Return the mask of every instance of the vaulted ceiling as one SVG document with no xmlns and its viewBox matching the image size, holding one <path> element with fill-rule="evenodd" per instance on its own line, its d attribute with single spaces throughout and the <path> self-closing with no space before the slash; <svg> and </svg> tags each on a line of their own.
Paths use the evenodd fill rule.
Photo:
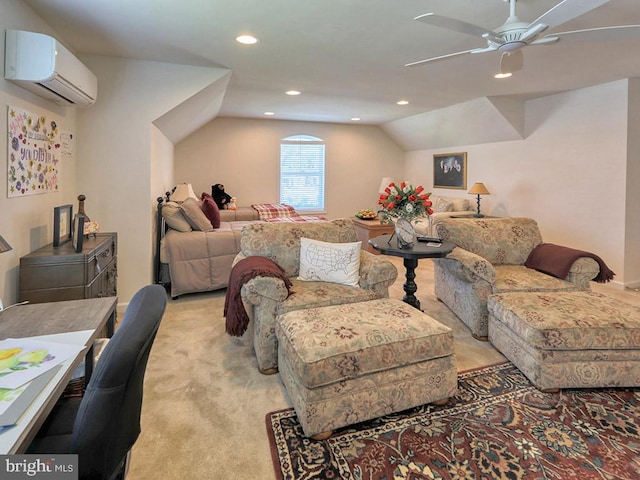
<svg viewBox="0 0 640 480">
<path fill-rule="evenodd" d="M 640 75 L 640 38 L 614 42 L 566 43 L 525 48 L 525 67 L 509 79 L 497 80 L 492 77 L 499 69 L 499 52 L 471 55 L 416 67 L 404 67 L 408 62 L 487 45 L 483 40 L 412 20 L 429 11 L 493 29 L 503 24 L 509 14 L 509 5 L 502 0 L 232 0 L 117 0 L 26 0 L 61 36 L 60 40 L 76 52 L 194 65 L 224 67 L 232 72 L 219 113 L 225 116 L 264 118 L 264 111 L 274 112 L 273 118 L 306 121 L 349 122 L 356 116 L 363 123 L 381 125 L 481 98 L 524 99 Z M 640 24 L 640 2 L 636 0 L 613 0 L 547 33 L 615 25 Z M 532 21 L 560 0 L 518 0 L 517 13 L 521 21 Z M 252 46 L 237 44 L 235 37 L 246 32 L 256 36 L 260 42 Z M 284 92 L 293 88 L 303 94 L 289 97 Z M 399 106 L 397 100 L 408 99 L 409 105 Z"/>
</svg>

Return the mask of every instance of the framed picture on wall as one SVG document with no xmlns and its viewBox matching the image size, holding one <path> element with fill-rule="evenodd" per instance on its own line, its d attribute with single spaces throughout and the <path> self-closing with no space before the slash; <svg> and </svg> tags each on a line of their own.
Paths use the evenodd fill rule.
<svg viewBox="0 0 640 480">
<path fill-rule="evenodd" d="M 457 153 L 434 154 L 433 176 L 434 180 L 434 188 L 463 189 L 467 189 L 467 152 Z"/>
<path fill-rule="evenodd" d="M 73 208 L 71 204 L 54 207 L 53 238 L 53 246 L 57 247 L 72 239 L 72 218 L 73 220 L 72 212 Z"/>
</svg>

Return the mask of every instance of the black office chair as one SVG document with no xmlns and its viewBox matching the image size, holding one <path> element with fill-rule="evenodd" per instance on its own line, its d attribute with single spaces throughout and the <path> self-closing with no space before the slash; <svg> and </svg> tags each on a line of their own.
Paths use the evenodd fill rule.
<svg viewBox="0 0 640 480">
<path fill-rule="evenodd" d="M 161 285 L 147 285 L 137 292 L 129 303 L 119 327 L 101 354 L 83 397 L 64 398 L 56 405 L 28 449 L 26 453 L 65 453 L 78 454 L 80 480 L 109 480 L 124 478 L 128 453 L 139 436 L 144 376 L 148 357 L 166 307 L 166 291 Z"/>
</svg>

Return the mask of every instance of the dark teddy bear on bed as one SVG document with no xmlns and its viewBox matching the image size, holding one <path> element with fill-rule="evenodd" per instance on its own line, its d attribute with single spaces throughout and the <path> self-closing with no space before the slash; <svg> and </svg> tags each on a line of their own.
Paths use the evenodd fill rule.
<svg viewBox="0 0 640 480">
<path fill-rule="evenodd" d="M 212 186 L 212 196 L 219 209 L 226 209 L 228 204 L 231 200 L 232 196 L 224 192 L 224 184 L 216 184 Z"/>
</svg>

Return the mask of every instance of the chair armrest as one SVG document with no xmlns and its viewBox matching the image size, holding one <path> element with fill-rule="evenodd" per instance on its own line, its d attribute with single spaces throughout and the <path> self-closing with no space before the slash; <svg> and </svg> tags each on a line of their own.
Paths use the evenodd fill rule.
<svg viewBox="0 0 640 480">
<path fill-rule="evenodd" d="M 275 328 L 278 305 L 287 298 L 288 292 L 284 282 L 281 278 L 256 276 L 241 287 L 242 301 L 250 321 L 250 326 L 253 330 L 251 334 L 253 341 L 253 346 L 260 371 L 264 373 L 277 369 L 277 342 L 275 334 Z"/>
<path fill-rule="evenodd" d="M 580 290 L 590 290 L 590 281 L 594 279 L 600 272 L 600 268 L 597 261 L 589 257 L 579 257 L 572 265 L 566 278 L 566 280 L 576 284 Z"/>
<path fill-rule="evenodd" d="M 489 261 L 482 257 L 466 250 L 460 247 L 455 247 L 451 253 L 445 259 L 436 259 L 446 265 L 452 274 L 461 279 L 470 282 L 476 282 L 479 278 L 486 281 L 490 284 L 494 284 L 496 279 L 496 272 L 493 266 Z"/>
<path fill-rule="evenodd" d="M 360 275 L 359 286 L 365 289 L 372 290 L 382 297 L 388 297 L 388 289 L 395 281 L 398 275 L 396 267 L 388 260 L 381 256 L 375 255 L 362 249 L 360 257 Z"/>
<path fill-rule="evenodd" d="M 285 284 L 282 279 L 275 277 L 256 276 L 244 284 L 241 289 L 241 294 L 243 301 L 253 305 L 259 305 L 263 299 L 267 299 L 280 302 L 287 298 L 288 292 Z"/>
<path fill-rule="evenodd" d="M 244 284 L 241 288 L 241 297 L 247 313 L 252 309 L 247 307 L 254 305 L 260 305 L 263 299 L 268 299 L 276 302 L 280 302 L 287 298 L 288 294 L 287 288 L 283 280 L 276 277 L 256 276 Z M 233 267 L 241 260 L 248 257 L 242 253 L 238 253 L 234 259 L 232 265 Z"/>
</svg>

